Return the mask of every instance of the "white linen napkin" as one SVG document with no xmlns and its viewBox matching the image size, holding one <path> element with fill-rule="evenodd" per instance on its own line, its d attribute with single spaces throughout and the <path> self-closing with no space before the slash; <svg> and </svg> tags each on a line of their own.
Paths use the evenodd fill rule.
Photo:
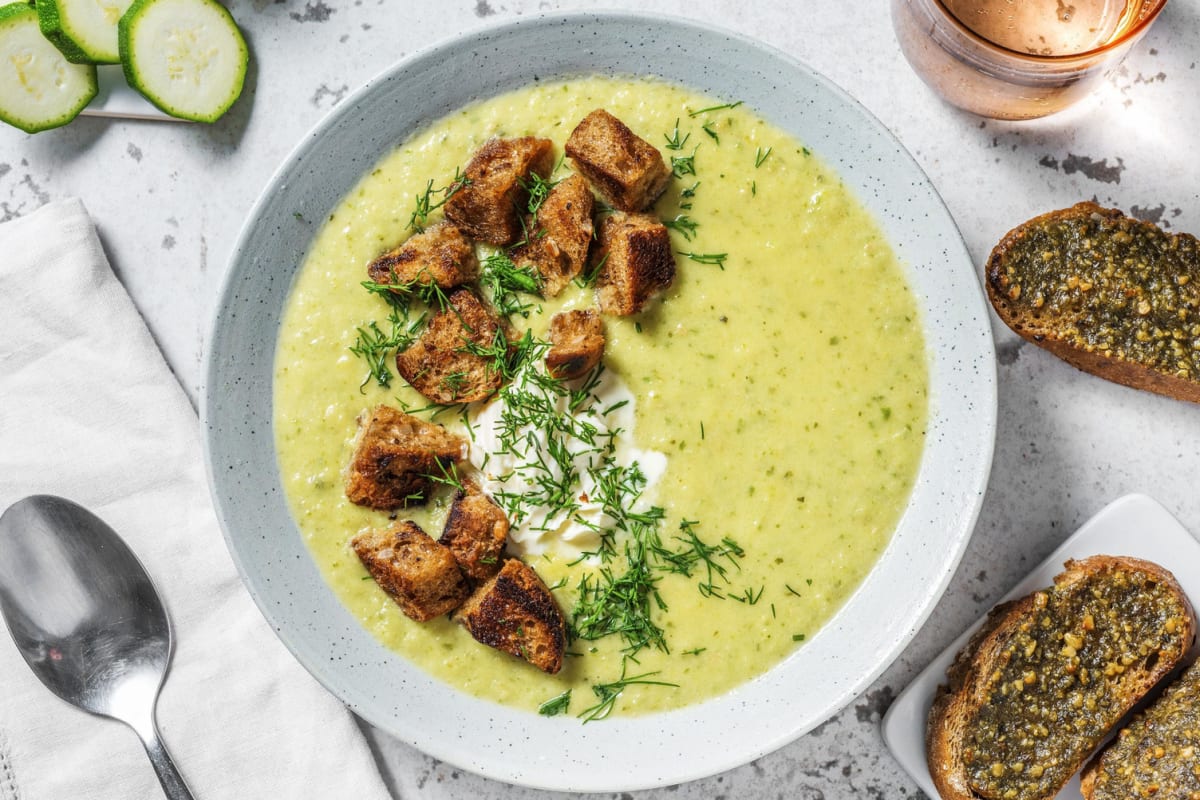
<svg viewBox="0 0 1200 800">
<path fill-rule="evenodd" d="M 176 633 L 176 650 L 157 710 L 161 735 L 198 800 L 225 798 L 389 798 L 363 735 L 349 711 L 311 677 L 276 638 L 239 581 L 220 532 L 207 489 L 197 418 L 128 296 L 109 267 L 88 214 L 80 200 L 55 203 L 0 226 L 0 511 L 30 493 L 58 494 L 84 504 L 115 528 L 140 558 L 164 596 Z M 163 796 L 136 734 L 120 723 L 86 714 L 53 696 L 27 668 L 6 630 L 0 633 L 0 800 L 135 799 Z"/>
</svg>

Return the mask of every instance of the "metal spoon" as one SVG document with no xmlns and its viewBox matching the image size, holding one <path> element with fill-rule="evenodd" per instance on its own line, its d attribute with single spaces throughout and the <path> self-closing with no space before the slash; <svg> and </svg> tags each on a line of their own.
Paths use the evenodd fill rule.
<svg viewBox="0 0 1200 800">
<path fill-rule="evenodd" d="M 168 799 L 189 800 L 193 797 L 161 741 L 155 720 L 155 705 L 172 652 L 171 628 L 165 609 L 144 567 L 112 528 L 82 506 L 58 497 L 37 494 L 17 502 L 0 516 L 0 610 L 21 654 L 39 679 L 60 698 L 89 712 L 124 722 L 140 736 Z"/>
</svg>

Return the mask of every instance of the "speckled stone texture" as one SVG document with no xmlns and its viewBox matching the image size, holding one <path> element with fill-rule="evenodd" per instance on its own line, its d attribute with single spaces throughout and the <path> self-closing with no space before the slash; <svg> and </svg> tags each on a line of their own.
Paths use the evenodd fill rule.
<svg viewBox="0 0 1200 800">
<path fill-rule="evenodd" d="M 97 221 L 108 255 L 193 401 L 199 393 L 211 309 L 235 237 L 250 205 L 282 159 L 311 126 L 352 90 L 405 54 L 464 30 L 541 11 L 588 9 L 582 1 L 457 0 L 436 4 L 355 0 L 301 2 L 231 2 L 254 55 L 244 98 L 215 126 L 80 119 L 63 129 L 31 137 L 0 128 L 0 221 L 22 215 L 53 199 L 80 195 Z M 766 41 L 806 62 L 851 93 L 891 129 L 928 173 L 957 221 L 977 265 L 1006 231 L 1027 217 L 1088 198 L 1157 222 L 1168 230 L 1200 233 L 1200 169 L 1195 152 L 1200 110 L 1200 4 L 1175 0 L 1096 98 L 1061 115 L 1025 124 L 986 121 L 943 105 L 912 73 L 894 41 L 886 4 L 814 0 L 797 5 L 701 0 L 659 2 L 611 0 L 604 7 L 663 12 L 717 24 Z M 914 642 L 860 699 L 805 737 L 743 768 L 680 786 L 618 798 L 922 798 L 881 742 L 879 718 L 910 678 L 1086 519 L 1120 494 L 1140 490 L 1159 500 L 1191 530 L 1200 533 L 1200 408 L 1113 385 L 1076 371 L 996 324 L 999 376 L 999 417 L 994 468 L 975 534 L 948 592 Z M 397 797 L 526 800 L 556 796 L 492 782 L 439 763 L 375 731 L 370 734 L 382 768 Z"/>
</svg>

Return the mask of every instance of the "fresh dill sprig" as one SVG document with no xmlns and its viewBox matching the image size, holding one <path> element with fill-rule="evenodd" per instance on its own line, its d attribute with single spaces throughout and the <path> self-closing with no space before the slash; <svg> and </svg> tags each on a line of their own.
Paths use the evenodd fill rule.
<svg viewBox="0 0 1200 800">
<path fill-rule="evenodd" d="M 671 156 L 672 173 L 678 178 L 687 175 L 696 175 L 695 159 L 696 150 L 695 148 L 690 156 Z"/>
<path fill-rule="evenodd" d="M 740 100 L 736 102 L 712 106 L 689 112 L 688 116 L 693 118 L 710 112 L 721 110 L 732 109 L 739 106 L 744 102 Z"/>
<path fill-rule="evenodd" d="M 571 690 L 569 689 L 562 693 L 542 703 L 538 707 L 538 714 L 546 716 L 555 716 L 559 714 L 564 713 L 568 710 L 571 698 Z"/>
<path fill-rule="evenodd" d="M 593 684 L 592 689 L 598 699 L 596 704 L 584 710 L 578 715 L 585 723 L 604 719 L 611 715 L 617 701 L 627 687 L 635 685 L 653 685 L 678 688 L 678 684 L 665 681 L 649 680 L 652 676 L 659 674 L 658 670 L 631 676 L 626 675 L 627 662 L 623 661 L 620 679 L 609 683 Z"/>
<path fill-rule="evenodd" d="M 526 319 L 536 306 L 536 302 L 527 302 L 520 299 L 519 294 L 540 295 L 542 288 L 542 280 L 540 275 L 532 266 L 517 266 L 509 255 L 501 251 L 488 256 L 484 261 L 481 272 L 480 284 L 490 292 L 492 302 L 498 312 L 506 317 L 518 314 Z"/>
<path fill-rule="evenodd" d="M 415 208 L 406 227 L 418 233 L 423 231 L 430 215 L 436 210 L 440 208 L 456 193 L 471 184 L 471 180 L 456 167 L 454 178 L 444 187 L 435 188 L 433 179 L 428 180 L 424 192 L 415 196 Z"/>
<path fill-rule="evenodd" d="M 759 168 L 767 159 L 771 154 L 773 147 L 767 147 L 765 151 L 760 148 L 756 148 L 755 161 L 755 168 Z"/>
<path fill-rule="evenodd" d="M 583 271 L 576 277 L 575 282 L 580 288 L 589 288 L 595 285 L 597 279 L 603 268 L 609 254 L 605 253 L 596 263 Z"/>
<path fill-rule="evenodd" d="M 670 220 L 663 220 L 663 224 L 668 228 L 677 231 L 684 236 L 685 240 L 691 241 L 698 227 L 698 223 L 686 214 L 680 214 Z"/>
<path fill-rule="evenodd" d="M 679 120 L 677 119 L 672 133 L 669 135 L 664 134 L 666 141 L 666 149 L 677 151 L 681 151 L 690 137 L 690 133 L 683 134 L 682 137 L 679 128 Z"/>
<path fill-rule="evenodd" d="M 719 145 L 720 139 L 718 134 L 713 126 L 713 122 L 709 121 L 702 124 L 702 129 L 709 137 L 713 139 L 716 144 Z"/>
<path fill-rule="evenodd" d="M 705 254 L 690 252 L 680 252 L 680 254 L 685 256 L 691 260 L 703 264 L 716 265 L 723 271 L 725 267 L 725 261 L 728 257 L 728 253 L 721 253 Z"/>
<path fill-rule="evenodd" d="M 397 309 L 393 308 L 388 318 L 391 328 L 386 334 L 373 319 L 357 329 L 357 337 L 355 343 L 348 349 L 367 363 L 368 373 L 360 384 L 360 392 L 364 392 L 367 384 L 373 379 L 383 388 L 389 388 L 393 374 L 388 362 L 391 355 L 397 351 L 407 349 L 414 338 L 406 317 Z"/>
</svg>

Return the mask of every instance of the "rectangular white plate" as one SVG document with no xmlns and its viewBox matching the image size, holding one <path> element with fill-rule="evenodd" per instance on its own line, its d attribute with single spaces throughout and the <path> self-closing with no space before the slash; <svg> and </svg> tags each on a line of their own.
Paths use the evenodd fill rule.
<svg viewBox="0 0 1200 800">
<path fill-rule="evenodd" d="M 120 65 L 101 65 L 97 67 L 99 90 L 97 95 L 80 114 L 86 116 L 111 117 L 156 120 L 185 121 L 170 116 L 153 105 L 127 84 Z"/>
<path fill-rule="evenodd" d="M 1002 603 L 1051 585 L 1055 576 L 1061 572 L 1065 561 L 1103 554 L 1135 557 L 1158 563 L 1172 572 L 1194 605 L 1200 608 L 1200 543 L 1163 506 L 1145 495 L 1131 494 L 1114 501 L 1089 520 L 1002 599 Z M 926 720 L 936 690 L 955 656 L 984 621 L 980 619 L 926 667 L 896 699 L 882 721 L 883 739 L 899 762 L 929 797 L 939 798 L 927 767 L 925 745 Z M 1057 800 L 1082 800 L 1078 775 L 1057 795 Z"/>
</svg>

